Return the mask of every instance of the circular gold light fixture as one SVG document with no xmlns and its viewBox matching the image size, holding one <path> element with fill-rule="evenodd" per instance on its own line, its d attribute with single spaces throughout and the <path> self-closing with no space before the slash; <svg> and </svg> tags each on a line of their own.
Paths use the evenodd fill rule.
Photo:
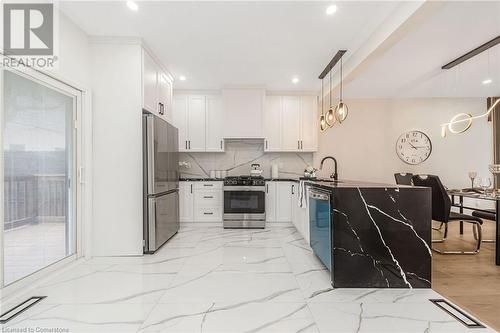
<svg viewBox="0 0 500 333">
<path fill-rule="evenodd" d="M 320 129 L 321 131 L 325 131 L 326 130 L 328 126 L 325 119 L 325 116 L 322 114 L 320 117 Z"/>
<path fill-rule="evenodd" d="M 348 107 L 345 103 L 341 102 L 336 106 L 335 111 L 335 116 L 339 122 L 340 123 L 341 123 L 347 118 L 348 114 Z"/>
<path fill-rule="evenodd" d="M 320 123 L 320 129 L 322 132 L 326 130 L 328 126 L 326 122 L 326 121 L 324 113 L 324 95 L 323 80 L 322 78 L 321 85 L 321 115 L 319 119 Z"/>
<path fill-rule="evenodd" d="M 336 106 L 335 111 L 335 116 L 338 122 L 341 123 L 346 120 L 346 119 L 348 115 L 348 109 L 347 105 L 343 102 L 343 62 L 341 57 L 340 62 L 341 60 L 340 69 L 340 97 L 339 104 Z"/>
<path fill-rule="evenodd" d="M 487 111 L 483 114 L 473 116 L 470 114 L 464 113 L 460 113 L 456 115 L 447 123 L 441 124 L 441 136 L 446 138 L 447 130 L 454 134 L 458 134 L 466 132 L 471 126 L 473 121 L 484 117 L 488 117 L 493 111 L 500 103 L 500 98 L 492 100 L 492 104 Z"/>
<path fill-rule="evenodd" d="M 472 123 L 472 114 L 460 113 L 453 117 L 448 125 L 448 129 L 451 133 L 456 134 L 464 133 L 466 131 L 471 127 Z"/>
<path fill-rule="evenodd" d="M 330 69 L 329 76 L 329 85 L 330 83 L 329 92 L 329 109 L 326 115 L 326 122 L 329 127 L 333 127 L 334 123 L 335 125 L 336 120 L 334 108 L 332 106 L 332 78 L 331 71 Z"/>
</svg>

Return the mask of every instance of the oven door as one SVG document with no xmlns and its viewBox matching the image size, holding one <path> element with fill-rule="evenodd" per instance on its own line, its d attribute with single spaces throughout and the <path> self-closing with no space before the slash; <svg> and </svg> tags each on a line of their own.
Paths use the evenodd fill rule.
<svg viewBox="0 0 500 333">
<path fill-rule="evenodd" d="M 252 218 L 260 219 L 264 216 L 265 218 L 265 191 L 264 187 L 248 186 L 230 186 L 224 188 L 224 218 L 229 218 L 245 216 L 245 218 L 253 219 Z"/>
</svg>

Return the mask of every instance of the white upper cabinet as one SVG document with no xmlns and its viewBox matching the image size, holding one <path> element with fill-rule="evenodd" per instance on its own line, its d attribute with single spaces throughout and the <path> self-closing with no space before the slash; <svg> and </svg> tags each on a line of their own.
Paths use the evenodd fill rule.
<svg viewBox="0 0 500 333">
<path fill-rule="evenodd" d="M 164 73 L 160 73 L 158 76 L 158 98 L 159 110 L 164 114 L 162 114 L 167 121 L 172 121 L 172 83 Z"/>
<path fill-rule="evenodd" d="M 224 130 L 224 118 L 221 100 L 220 96 L 213 95 L 213 96 L 208 95 L 206 98 L 206 151 L 213 152 L 224 152 L 223 128 Z"/>
<path fill-rule="evenodd" d="M 175 96 L 172 114 L 167 113 L 168 117 L 179 130 L 179 150 L 195 152 L 224 152 L 224 138 L 264 138 L 264 151 L 269 152 L 312 152 L 317 151 L 318 139 L 317 123 L 318 119 L 317 100 L 316 96 L 310 95 L 292 95 L 284 96 L 272 95 L 264 96 L 261 89 L 225 89 L 222 96 L 213 93 L 201 94 L 192 94 L 185 92 Z"/>
<path fill-rule="evenodd" d="M 146 50 L 142 49 L 142 105 L 143 109 L 155 114 L 168 121 L 171 121 L 172 97 L 172 80 L 161 68 Z"/>
<path fill-rule="evenodd" d="M 179 151 L 184 152 L 224 152 L 223 132 L 224 116 L 221 106 L 221 97 L 218 95 L 178 95 L 174 97 L 173 113 L 172 117 L 174 126 L 178 127 L 179 133 Z"/>
<path fill-rule="evenodd" d="M 265 151 L 280 151 L 282 146 L 281 136 L 281 132 L 279 128 L 281 121 L 282 98 L 279 96 L 266 96 L 266 105 L 264 113 L 264 130 L 265 140 L 264 147 Z"/>
<path fill-rule="evenodd" d="M 314 152 L 318 150 L 318 118 L 319 120 L 317 98 L 316 96 L 301 96 L 301 150 L 303 151 Z"/>
<path fill-rule="evenodd" d="M 142 92 L 143 98 L 143 108 L 151 112 L 156 112 L 157 110 L 158 91 L 157 88 L 158 81 L 158 77 L 157 67 L 155 62 L 147 52 L 143 50 L 142 55 L 143 53 L 143 88 Z"/>
<path fill-rule="evenodd" d="M 178 96 L 174 97 L 172 117 L 172 121 L 174 126 L 178 128 L 178 133 L 179 151 L 188 151 L 188 100 L 187 96 Z"/>
<path fill-rule="evenodd" d="M 317 137 L 318 133 L 317 128 L 317 103 L 316 96 L 279 96 L 271 95 L 266 97 L 266 106 L 264 116 L 264 121 L 265 151 L 278 151 L 299 152 L 303 151 L 312 152 L 317 151 Z"/>
<path fill-rule="evenodd" d="M 205 123 L 206 119 L 205 102 L 205 96 L 188 96 L 188 119 L 187 123 L 188 127 L 188 150 L 195 152 L 204 152 L 206 139 L 205 138 Z"/>
<path fill-rule="evenodd" d="M 252 88 L 250 89 L 224 89 L 223 93 L 224 113 L 225 126 L 224 127 L 224 138 L 264 138 L 263 127 L 263 113 L 265 101 L 265 91 L 262 89 Z"/>
<path fill-rule="evenodd" d="M 282 120 L 281 125 L 282 147 L 282 151 L 296 151 L 301 149 L 300 123 L 301 109 L 301 96 L 283 96 L 282 99 Z"/>
</svg>

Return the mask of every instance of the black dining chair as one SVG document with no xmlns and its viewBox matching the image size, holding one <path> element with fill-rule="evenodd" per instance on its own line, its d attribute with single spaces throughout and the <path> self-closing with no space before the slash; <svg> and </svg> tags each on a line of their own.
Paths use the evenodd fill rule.
<svg viewBox="0 0 500 333">
<path fill-rule="evenodd" d="M 394 175 L 396 183 L 396 184 L 401 185 L 407 185 L 412 186 L 413 184 L 412 180 L 413 174 L 411 173 L 395 173 Z"/>
<path fill-rule="evenodd" d="M 472 211 L 472 216 L 487 220 L 496 221 L 496 213 L 494 209 L 489 209 L 485 211 L 478 211 L 476 210 Z M 483 239 L 482 242 L 485 243 L 494 243 L 497 241 L 493 239 Z"/>
<path fill-rule="evenodd" d="M 439 250 L 433 247 L 433 250 L 442 254 L 476 254 L 479 252 L 482 238 L 482 231 L 481 226 L 483 222 L 481 218 L 470 215 L 462 214 L 451 211 L 451 200 L 447 193 L 446 189 L 440 180 L 438 176 L 432 175 L 413 175 L 413 185 L 418 186 L 427 187 L 431 188 L 432 194 L 432 219 L 436 221 L 444 223 L 445 228 L 443 238 L 439 240 L 432 240 L 433 243 L 441 243 L 447 240 L 448 232 L 448 223 L 455 221 L 464 221 L 472 224 L 475 238 L 477 242 L 475 250 L 471 251 L 456 250 L 448 251 Z"/>
</svg>

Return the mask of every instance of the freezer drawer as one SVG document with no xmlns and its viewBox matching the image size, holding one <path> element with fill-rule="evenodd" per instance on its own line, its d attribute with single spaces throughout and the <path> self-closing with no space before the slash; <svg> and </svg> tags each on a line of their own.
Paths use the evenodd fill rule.
<svg viewBox="0 0 500 333">
<path fill-rule="evenodd" d="M 147 217 L 145 227 L 145 253 L 152 253 L 159 249 L 159 248 L 179 230 L 179 195 L 178 191 L 174 191 L 161 196 L 148 198 L 147 209 Z"/>
</svg>

